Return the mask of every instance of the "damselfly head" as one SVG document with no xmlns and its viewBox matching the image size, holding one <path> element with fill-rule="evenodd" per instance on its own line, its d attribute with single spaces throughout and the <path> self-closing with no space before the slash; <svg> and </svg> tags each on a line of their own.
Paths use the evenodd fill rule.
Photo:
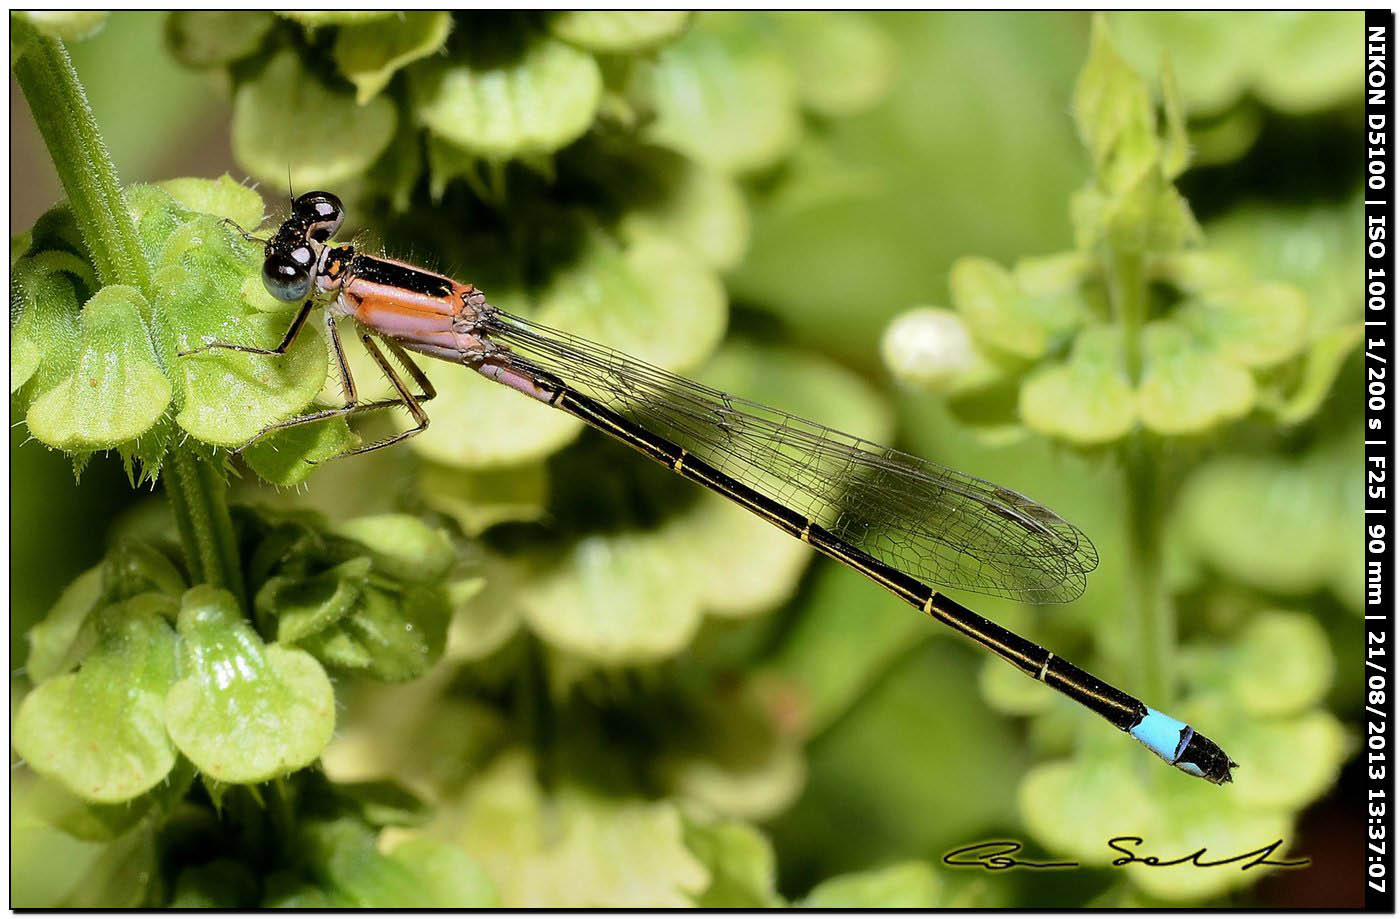
<svg viewBox="0 0 1400 919">
<path fill-rule="evenodd" d="M 294 200 L 292 207 L 292 219 L 303 222 L 307 236 L 315 241 L 324 243 L 333 237 L 343 223 L 345 212 L 340 199 L 334 194 L 324 191 L 313 191 L 302 195 Z"/>
<path fill-rule="evenodd" d="M 268 245 L 263 265 L 263 282 L 268 292 L 277 299 L 290 302 L 304 299 L 310 293 L 317 256 L 311 245 L 304 240 L 298 245 L 277 245 L 283 241 L 281 232 Z"/>
</svg>

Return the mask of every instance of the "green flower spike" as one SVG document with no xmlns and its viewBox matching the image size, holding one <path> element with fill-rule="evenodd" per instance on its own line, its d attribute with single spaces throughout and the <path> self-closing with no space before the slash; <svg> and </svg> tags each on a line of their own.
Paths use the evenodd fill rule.
<svg viewBox="0 0 1400 919">
<path fill-rule="evenodd" d="M 184 594 L 177 623 L 181 641 L 181 679 L 170 689 L 164 715 L 172 738 L 186 756 L 208 777 L 224 783 L 258 783 L 288 773 L 314 762 L 329 741 L 335 724 L 334 693 L 321 664 L 304 651 L 264 644 L 240 615 L 230 594 L 208 587 L 197 587 Z"/>
</svg>

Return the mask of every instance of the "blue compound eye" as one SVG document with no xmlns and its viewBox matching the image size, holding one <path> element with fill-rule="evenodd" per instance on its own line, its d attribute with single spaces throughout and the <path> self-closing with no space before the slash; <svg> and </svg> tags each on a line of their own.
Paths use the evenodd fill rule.
<svg viewBox="0 0 1400 919">
<path fill-rule="evenodd" d="M 311 274 L 308 267 L 297 263 L 294 259 L 286 255 L 271 255 L 265 259 L 262 272 L 264 285 L 272 296 L 283 301 L 296 301 L 305 298 L 310 292 L 312 281 Z"/>
</svg>

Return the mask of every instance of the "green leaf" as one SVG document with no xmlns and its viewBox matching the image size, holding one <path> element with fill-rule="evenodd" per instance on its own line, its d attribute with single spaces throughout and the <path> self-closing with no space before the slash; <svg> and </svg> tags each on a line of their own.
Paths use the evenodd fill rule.
<svg viewBox="0 0 1400 919">
<path fill-rule="evenodd" d="M 103 566 L 99 564 L 83 573 L 69 584 L 43 619 L 29 630 L 28 637 L 30 647 L 25 666 L 29 676 L 35 683 L 41 683 L 64 672 L 76 663 L 70 652 L 83 625 L 101 598 Z"/>
<path fill-rule="evenodd" d="M 669 370 L 683 373 L 698 366 L 717 346 L 724 333 L 727 317 L 726 295 L 720 280 L 688 251 L 664 235 L 639 230 L 619 243 L 599 231 L 590 232 L 582 256 L 551 276 L 549 284 L 538 296 L 538 320 L 547 325 L 574 333 Z"/>
<path fill-rule="evenodd" d="M 449 592 L 454 608 L 454 616 L 449 628 L 447 655 L 454 661 L 480 660 L 494 653 L 514 635 L 522 622 L 522 611 L 519 604 L 518 581 L 523 566 L 508 565 L 493 558 L 487 562 L 485 578 L 462 581 L 451 585 Z"/>
<path fill-rule="evenodd" d="M 1332 683 L 1334 664 L 1326 631 L 1309 615 L 1284 611 L 1268 611 L 1255 617 L 1241 634 L 1235 637 L 1233 663 L 1228 672 L 1231 685 L 1231 697 L 1251 713 L 1266 717 L 1301 713 L 1307 708 L 1321 704 Z"/>
<path fill-rule="evenodd" d="M 1182 93 L 1190 110 L 1197 115 L 1217 116 L 1232 108 L 1246 93 L 1255 96 L 1265 104 L 1293 116 L 1309 114 L 1344 103 L 1361 78 L 1360 64 L 1353 53 L 1352 38 L 1362 26 L 1359 12 L 1330 10 L 1265 12 L 1252 10 L 1235 12 L 1207 11 L 1118 12 L 1111 15 L 1125 54 L 1143 70 L 1153 67 L 1168 48 L 1181 75 Z M 1253 39 L 1245 49 L 1236 38 L 1246 30 Z"/>
<path fill-rule="evenodd" d="M 417 839 L 403 841 L 387 856 L 377 850 L 373 833 L 358 821 L 342 818 L 331 821 L 309 822 L 302 831 L 308 858 L 319 879 L 343 905 L 359 908 L 458 908 L 491 907 L 498 906 L 494 886 L 479 865 L 457 847 L 435 840 Z"/>
<path fill-rule="evenodd" d="M 772 167 L 794 149 L 802 133 L 796 79 L 778 52 L 735 29 L 725 37 L 702 25 L 708 20 L 701 18 L 701 26 L 690 29 L 681 40 L 663 49 L 645 82 L 656 111 L 656 118 L 644 128 L 643 137 L 724 173 L 739 174 Z"/>
<path fill-rule="evenodd" d="M 1202 433 L 1217 425 L 1238 419 L 1249 412 L 1257 398 L 1253 377 L 1246 371 L 1196 344 L 1184 328 L 1168 320 L 1149 323 L 1143 330 L 1144 371 L 1137 402 L 1142 421 L 1150 429 L 1162 434 L 1177 435 Z"/>
<path fill-rule="evenodd" d="M 277 11 L 279 15 L 300 24 L 309 30 L 325 26 L 350 26 L 378 22 L 401 15 L 400 11 L 386 10 L 365 10 L 338 8 L 337 9 L 310 11 Z"/>
<path fill-rule="evenodd" d="M 231 594 L 211 588 L 198 586 L 184 595 L 178 625 L 182 645 L 182 678 L 170 689 L 165 707 L 167 728 L 181 751 L 207 776 L 221 782 L 244 784 L 266 781 L 307 765 L 316 759 L 330 739 L 335 723 L 334 694 L 323 668 L 306 652 L 262 643 L 237 610 Z"/>
<path fill-rule="evenodd" d="M 802 791 L 806 776 L 806 764 L 796 732 L 785 730 L 793 726 L 779 723 L 782 707 L 773 705 L 764 685 L 750 683 L 729 691 L 720 690 L 705 700 L 692 718 L 671 720 L 663 729 L 664 749 L 655 766 L 670 796 L 701 812 L 754 821 L 772 819 L 792 805 Z"/>
<path fill-rule="evenodd" d="M 111 600 L 125 600 L 151 591 L 177 599 L 187 587 L 185 576 L 172 558 L 156 546 L 131 536 L 117 537 L 102 567 L 103 596 Z"/>
<path fill-rule="evenodd" d="M 36 772 L 55 780 L 84 800 L 113 803 L 133 799 L 161 782 L 175 765 L 176 753 L 164 726 L 164 699 L 175 678 L 175 634 L 148 597 L 140 597 L 99 611 L 83 626 L 94 630 L 93 646 L 76 673 L 68 673 L 39 684 L 24 700 L 16 714 L 13 739 L 15 749 Z"/>
<path fill-rule="evenodd" d="M 692 14 L 682 10 L 645 11 L 641 10 L 599 10 L 587 11 L 575 10 L 561 12 L 551 15 L 548 21 L 548 29 L 554 36 L 588 51 L 607 53 L 634 53 L 650 49 L 673 39 L 684 31 Z"/>
<path fill-rule="evenodd" d="M 710 872 L 709 886 L 695 898 L 694 905 L 705 909 L 753 909 L 784 906 L 783 901 L 776 889 L 776 865 L 772 846 L 766 837 L 752 825 L 737 821 L 701 821 L 687 818 L 684 824 L 685 844 Z"/>
<path fill-rule="evenodd" d="M 265 65 L 259 75 L 239 87 L 233 99 L 232 140 L 236 160 L 253 175 L 277 185 L 288 180 L 288 166 L 294 188 L 332 188 L 362 173 L 380 156 L 395 134 L 396 107 L 383 97 L 358 106 L 351 95 L 325 87 L 316 76 L 305 70 L 294 53 L 284 50 Z M 355 143 L 344 143 L 346 137 L 355 137 Z"/>
<path fill-rule="evenodd" d="M 602 82 L 597 64 L 591 56 L 551 37 L 540 35 L 528 38 L 523 48 L 480 46 L 463 58 L 423 61 L 409 72 L 410 93 L 416 118 L 435 135 L 471 155 L 498 160 L 553 153 L 581 136 L 590 127 L 601 98 Z"/>
<path fill-rule="evenodd" d="M 284 576 L 269 578 L 258 591 L 255 602 L 260 621 L 275 621 L 277 640 L 282 643 L 291 644 L 334 625 L 351 612 L 363 599 L 364 591 L 368 585 L 371 562 L 366 556 L 352 559 L 310 578 L 301 579 Z"/>
<path fill-rule="evenodd" d="M 1221 356 L 1244 367 L 1259 368 L 1277 364 L 1294 356 L 1304 347 L 1309 311 L 1306 297 L 1302 290 L 1292 284 L 1274 283 L 1255 283 L 1210 291 L 1179 306 L 1172 317 Z"/>
<path fill-rule="evenodd" d="M 379 781 L 389 777 L 433 805 L 426 815 L 441 814 L 443 798 L 456 795 L 503 743 L 508 729 L 500 712 L 494 707 L 448 691 L 444 683 L 453 678 L 457 668 L 441 668 L 422 680 L 390 685 L 361 682 L 347 693 L 344 726 L 322 756 L 322 767 L 336 784 Z M 355 794 L 356 804 L 372 821 L 370 802 Z M 384 814 L 384 805 L 375 802 L 373 812 Z"/>
<path fill-rule="evenodd" d="M 338 30 L 332 54 L 338 68 L 357 89 L 356 100 L 362 105 L 380 93 L 388 84 L 398 70 L 443 48 L 452 27 L 452 15 L 444 11 L 406 11 L 393 18 L 369 23 L 345 25 Z"/>
<path fill-rule="evenodd" d="M 153 427 L 171 401 L 171 387 L 158 364 L 144 320 L 151 310 L 139 290 L 119 284 L 103 288 L 85 306 L 80 317 L 81 349 L 73 372 L 35 400 L 25 418 L 34 437 L 52 446 L 69 451 L 108 449 L 133 440 Z"/>
<path fill-rule="evenodd" d="M 96 803 L 84 800 L 73 794 L 60 783 L 39 777 L 28 789 L 28 803 L 39 816 L 49 824 L 76 838 L 99 842 L 110 842 L 129 832 L 139 824 L 151 817 L 162 818 L 188 792 L 195 773 L 186 760 L 179 760 L 170 773 L 151 790 L 135 798 L 114 803 Z"/>
<path fill-rule="evenodd" d="M 537 521 L 545 515 L 548 495 L 548 478 L 544 462 L 531 462 L 517 466 L 492 469 L 464 469 L 423 460 L 418 470 L 418 491 L 429 507 L 452 518 L 468 537 L 476 537 L 499 523 Z"/>
<path fill-rule="evenodd" d="M 889 92 L 894 82 L 900 50 L 886 33 L 862 13 L 836 10 L 817 12 L 779 13 L 771 17 L 771 22 L 796 74 L 798 91 L 804 106 L 817 114 L 831 118 L 848 117 L 865 111 L 881 101 Z"/>
<path fill-rule="evenodd" d="M 1194 555 L 1228 577 L 1271 593 L 1300 596 L 1327 584 L 1335 571 L 1352 568 L 1351 559 L 1343 552 L 1352 519 L 1342 494 L 1348 460 L 1337 461 L 1323 453 L 1295 461 L 1272 457 L 1222 457 L 1200 467 L 1185 484 L 1177 506 L 1184 539 Z M 1360 494 L 1359 471 L 1355 486 Z"/>
<path fill-rule="evenodd" d="M 964 257 L 957 260 L 950 271 L 949 284 L 954 306 L 966 321 L 971 332 L 978 341 L 1009 354 L 1030 359 L 1042 356 L 1055 344 L 1085 320 L 1086 312 L 1074 286 L 1035 294 L 1024 291 L 1013 275 L 991 260 L 979 257 Z"/>
<path fill-rule="evenodd" d="M 18 316 L 12 315 L 11 335 L 12 355 L 10 390 L 14 394 L 33 379 L 32 393 L 49 391 L 75 367 L 79 351 L 80 310 L 72 279 L 37 259 L 24 258 L 15 264 L 12 281 L 12 311 L 17 308 Z"/>
<path fill-rule="evenodd" d="M 1200 241 L 1203 235 L 1186 200 L 1154 170 L 1142 174 L 1137 181 L 1109 194 L 1091 187 L 1076 193 L 1071 202 L 1071 218 L 1075 228 L 1076 246 L 1087 252 L 1103 240 L 1121 252 L 1136 253 L 1170 252 Z"/>
<path fill-rule="evenodd" d="M 1286 395 L 1273 386 L 1261 392 L 1260 407 L 1273 414 L 1280 424 L 1292 426 L 1311 418 L 1323 405 L 1348 358 L 1362 341 L 1364 330 L 1362 323 L 1358 322 L 1330 330 L 1314 341 L 1305 353 L 1298 381 L 1290 393 Z"/>
<path fill-rule="evenodd" d="M 732 177 L 673 154 L 656 166 L 666 189 L 665 193 L 647 201 L 639 202 L 639 207 L 628 213 L 623 229 L 623 236 L 642 236 L 647 228 L 634 226 L 643 221 L 654 222 L 656 228 L 683 244 L 710 267 L 718 271 L 726 271 L 737 266 L 746 251 L 750 235 L 749 208 L 742 189 Z"/>
<path fill-rule="evenodd" d="M 158 187 L 169 193 L 178 204 L 194 212 L 210 214 L 230 220 L 248 232 L 255 230 L 263 222 L 264 204 L 262 198 L 254 189 L 239 183 L 226 173 L 215 180 L 196 178 L 182 178 L 169 180 L 159 183 Z"/>
<path fill-rule="evenodd" d="M 457 559 L 457 554 L 445 530 L 429 526 L 417 518 L 406 514 L 382 514 L 359 517 L 338 524 L 333 528 L 336 534 L 354 541 L 368 550 L 377 571 L 395 579 L 415 583 L 433 583 L 441 580 Z"/>
<path fill-rule="evenodd" d="M 442 591 L 417 587 L 396 594 L 371 587 L 365 593 L 362 601 L 352 613 L 327 634 L 326 642 L 335 642 L 340 635 L 349 642 L 349 646 L 333 644 L 333 648 L 344 651 L 348 655 L 340 658 L 325 658 L 329 663 L 363 669 L 372 677 L 386 681 L 401 681 L 422 676 L 443 653 L 451 610 Z M 306 642 L 308 648 L 318 647 L 314 642 Z M 358 656 L 357 649 L 363 649 L 364 657 Z"/>
<path fill-rule="evenodd" d="M 355 804 L 365 822 L 372 826 L 418 826 L 432 817 L 432 811 L 428 803 L 398 782 L 391 780 L 357 782 L 336 782 L 337 793 Z"/>
<path fill-rule="evenodd" d="M 1361 75 L 1360 63 L 1354 56 L 1354 37 L 1363 20 L 1358 11 L 1312 10 L 1289 15 L 1279 12 L 1271 14 L 1274 21 L 1269 51 L 1255 56 L 1254 89 L 1266 103 L 1288 114 L 1305 115 L 1344 103 L 1348 99 Z"/>
<path fill-rule="evenodd" d="M 568 783 L 547 794 L 536 782 L 530 754 L 514 749 L 501 755 L 477 777 L 458 806 L 445 809 L 433 828 L 434 834 L 454 841 L 480 862 L 499 887 L 501 904 L 507 908 L 658 908 L 690 906 L 710 880 L 707 870 L 685 846 L 683 822 L 674 804 L 606 796 Z"/>
<path fill-rule="evenodd" d="M 702 611 L 693 577 L 694 566 L 676 554 L 672 547 L 643 533 L 624 532 L 615 536 L 587 535 L 557 555 L 554 564 L 525 585 L 519 599 L 531 627 L 545 642 L 588 660 L 613 666 L 653 661 L 672 656 L 690 642 L 700 624 Z"/>
<path fill-rule="evenodd" d="M 1151 97 L 1147 85 L 1120 56 L 1111 39 L 1105 18 L 1101 15 L 1094 18 L 1089 56 L 1079 76 L 1074 92 L 1073 113 L 1081 139 L 1091 155 L 1103 187 L 1118 191 L 1136 184 L 1156 166 L 1158 154 Z"/>
<path fill-rule="evenodd" d="M 241 453 L 244 460 L 263 480 L 278 486 L 294 486 L 305 482 L 322 462 L 339 456 L 359 444 L 359 439 L 349 428 L 343 419 L 337 418 L 319 422 L 299 425 L 278 431 L 254 443 Z"/>
<path fill-rule="evenodd" d="M 1251 781 L 1237 792 L 1242 805 L 1257 811 L 1263 808 L 1282 810 L 1290 816 L 1335 787 L 1342 765 L 1355 754 L 1354 740 L 1340 721 L 1326 711 L 1313 709 L 1291 718 L 1225 720 L 1224 729 L 1229 732 L 1231 754 L 1250 766 Z"/>
<path fill-rule="evenodd" d="M 454 845 L 427 838 L 408 838 L 390 850 L 388 858 L 406 868 L 420 883 L 419 897 L 432 905 L 459 909 L 499 907 L 500 903 L 495 885 L 478 862 Z M 383 905 L 399 908 L 405 905 L 399 902 L 391 902 Z"/>
<path fill-rule="evenodd" d="M 1083 446 L 1109 443 L 1127 434 L 1134 426 L 1137 416 L 1134 394 L 1123 367 L 1121 331 L 1109 326 L 1092 326 L 1079 334 L 1069 360 L 1065 364 L 1049 366 L 1027 379 L 1020 392 L 1019 413 L 1025 424 L 1033 430 Z"/>
<path fill-rule="evenodd" d="M 939 906 L 940 882 L 933 870 L 926 862 L 912 861 L 880 869 L 844 875 L 827 880 L 816 886 L 800 904 L 804 908 L 827 909 L 930 909 Z"/>
<path fill-rule="evenodd" d="M 1161 74 L 1165 127 L 1164 147 L 1162 154 L 1162 171 L 1167 180 L 1174 180 L 1187 170 L 1191 157 L 1191 146 L 1186 124 L 1186 115 L 1181 94 L 1169 56 L 1164 52 L 1162 60 Z"/>
<path fill-rule="evenodd" d="M 246 10 L 177 10 L 168 15 L 165 30 L 166 46 L 177 61 L 190 68 L 209 68 L 227 65 L 256 52 L 277 20 L 270 12 Z"/>
</svg>

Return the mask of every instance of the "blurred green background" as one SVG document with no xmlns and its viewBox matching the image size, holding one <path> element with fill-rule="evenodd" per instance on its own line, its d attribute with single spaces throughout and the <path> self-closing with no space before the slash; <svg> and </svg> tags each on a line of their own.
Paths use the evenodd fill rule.
<svg viewBox="0 0 1400 919">
<path fill-rule="evenodd" d="M 1359 311 L 1360 13 L 1113 13 L 1106 23 L 1126 61 L 1153 87 L 1165 52 L 1180 85 L 1194 160 L 1176 182 L 1212 245 L 1261 281 L 1291 283 L 1308 298 L 1308 329 L 1287 363 L 1252 370 L 1258 389 L 1302 410 L 1255 411 L 1154 442 L 1166 587 L 1180 616 L 1176 690 L 1207 717 L 1187 716 L 1233 753 L 1232 733 L 1250 753 L 1232 789 L 1192 788 L 1110 729 L 916 615 L 850 571 L 753 540 L 748 521 L 709 520 L 686 490 L 607 444 L 540 431 L 536 453 L 486 462 L 444 439 L 321 469 L 297 492 L 240 482 L 244 498 L 315 506 L 336 518 L 403 508 L 447 523 L 487 586 L 457 613 L 448 663 L 417 684 L 352 687 L 326 767 L 335 781 L 388 776 L 439 795 L 433 827 L 486 865 L 506 904 L 584 904 L 591 890 L 546 891 L 524 865 L 556 865 L 547 843 L 531 848 L 494 822 L 527 818 L 480 802 L 528 788 L 594 829 L 613 860 L 655 844 L 658 875 L 693 893 L 690 862 L 653 839 L 652 813 L 630 832 L 591 797 L 573 805 L 557 786 L 716 815 L 712 839 L 691 827 L 684 850 L 709 868 L 712 905 L 778 898 L 823 903 L 1047 907 L 1089 905 L 1359 906 L 1361 894 L 1361 818 L 1351 722 L 1360 708 L 1359 367 L 1347 330 Z M 604 89 L 593 132 L 558 154 L 514 154 L 502 198 L 488 168 L 456 166 L 423 86 L 472 38 L 529 32 L 539 21 L 516 15 L 458 17 L 447 49 L 388 76 L 400 131 L 379 148 L 425 150 L 428 170 L 394 182 L 377 148 L 360 164 L 287 162 L 267 100 L 240 124 L 229 90 L 255 97 L 283 48 L 348 98 L 346 76 L 324 76 L 344 24 L 270 18 L 241 58 L 198 58 L 198 25 L 159 13 L 119 13 L 71 51 L 124 182 L 250 175 L 275 211 L 288 168 L 298 191 L 339 167 L 355 225 L 512 301 L 551 303 L 556 265 L 520 267 L 482 241 L 524 207 L 541 226 L 575 212 L 614 214 L 604 154 L 635 132 L 721 177 L 656 219 L 683 239 L 728 292 L 727 344 L 678 361 L 734 391 L 901 447 L 1034 496 L 1089 532 L 1104 559 L 1081 602 L 1060 610 L 961 598 L 1131 691 L 1143 691 L 1131 630 L 1115 625 L 1132 602 L 1131 518 L 1114 447 L 1058 436 L 1008 410 L 1006 393 L 932 392 L 881 348 L 891 322 L 917 307 L 962 308 L 948 278 L 958 258 L 977 255 L 1003 265 L 1076 247 L 1070 199 L 1094 171 L 1071 114 L 1077 78 L 1091 50 L 1087 13 L 704 14 L 642 50 L 611 50 L 586 23 L 548 28 L 597 55 Z M 27 634 L 72 578 L 101 560 L 113 522 L 155 513 L 113 457 L 95 456 L 75 484 L 69 461 L 12 426 L 11 645 L 19 668 Z M 1025 840 L 1031 853 L 1094 860 L 1058 827 L 1081 820 L 1091 838 L 1154 829 L 1166 853 L 1256 847 L 1280 838 L 1314 864 L 1301 872 L 1166 881 L 1098 866 L 1070 873 L 952 871 L 939 861 L 950 848 L 993 837 Z M 548 742 L 481 727 L 509 674 L 541 652 L 557 721 L 577 720 Z M 22 232 L 62 195 L 22 98 L 12 84 L 11 233 Z M 100 846 L 60 863 L 54 834 L 13 854 L 12 872 L 33 872 L 32 902 L 60 902 Z M 379 143 L 327 109 L 315 152 Z M 538 525 L 567 547 L 566 561 L 541 572 L 519 548 Z M 634 631 L 612 659 L 576 623 L 613 615 Z M 642 322 L 682 325 L 664 282 L 644 281 L 638 301 L 663 304 Z M 472 415 L 434 404 L 434 431 L 489 418 L 489 405 L 462 398 Z M 653 113 L 617 75 L 629 54 L 630 79 L 652 67 Z M 529 759 L 554 757 L 565 778 L 531 785 Z M 681 705 L 689 737 L 665 730 L 669 705 Z M 469 430 L 493 445 L 521 432 Z M 716 877 L 751 897 L 725 900 Z M 592 902 L 622 904 L 603 883 Z M 1271 680 L 1301 689 L 1287 702 Z"/>
</svg>

